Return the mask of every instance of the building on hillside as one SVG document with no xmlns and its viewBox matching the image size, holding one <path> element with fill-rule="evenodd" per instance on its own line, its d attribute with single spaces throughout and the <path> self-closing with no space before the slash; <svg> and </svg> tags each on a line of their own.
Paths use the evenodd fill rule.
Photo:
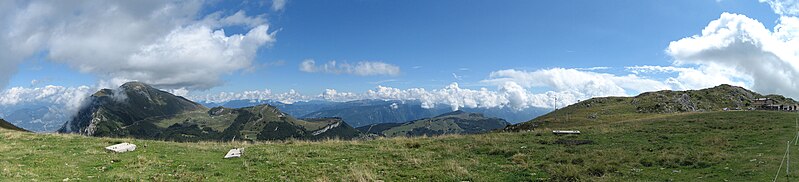
<svg viewBox="0 0 799 182">
<path fill-rule="evenodd" d="M 799 105 L 793 104 L 780 104 L 775 100 L 771 98 L 758 98 L 753 100 L 753 106 L 758 110 L 769 110 L 790 111 L 798 111 L 799 109 Z"/>
<path fill-rule="evenodd" d="M 756 106 L 760 106 L 771 105 L 775 104 L 777 102 L 773 99 L 769 98 L 757 98 L 753 100 L 753 104 Z"/>
</svg>

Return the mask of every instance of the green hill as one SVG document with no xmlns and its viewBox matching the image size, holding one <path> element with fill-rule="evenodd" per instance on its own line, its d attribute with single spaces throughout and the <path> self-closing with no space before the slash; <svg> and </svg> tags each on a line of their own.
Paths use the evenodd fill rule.
<svg viewBox="0 0 799 182">
<path fill-rule="evenodd" d="M 604 124 L 650 118 L 654 118 L 675 113 L 700 112 L 706 112 L 728 110 L 733 111 L 737 110 L 741 111 L 755 109 L 759 106 L 754 105 L 754 100 L 758 98 L 771 98 L 778 104 L 794 105 L 798 103 L 792 99 L 777 95 L 763 95 L 740 87 L 723 84 L 719 86 L 700 90 L 674 91 L 667 90 L 654 92 L 646 92 L 634 97 L 610 97 L 594 98 L 573 104 L 536 118 L 530 121 L 509 126 L 504 130 L 511 131 L 531 130 L 538 127 L 556 128 L 566 128 L 578 126 Z"/>
<path fill-rule="evenodd" d="M 417 120 L 404 123 L 386 123 L 366 126 L 357 128 L 363 132 L 376 134 L 389 137 L 404 136 L 430 136 L 450 134 L 471 134 L 482 133 L 497 129 L 503 128 L 510 124 L 503 119 L 499 118 L 490 118 L 477 113 L 469 113 L 461 111 L 456 111 L 447 113 L 431 118 Z"/>
<path fill-rule="evenodd" d="M 0 128 L 12 130 L 23 131 L 28 131 L 24 129 L 23 129 L 12 124 L 2 119 L 0 119 Z"/>
<path fill-rule="evenodd" d="M 176 141 L 239 140 L 283 140 L 291 138 L 300 139 L 313 139 L 336 138 L 349 139 L 361 136 L 359 132 L 337 118 L 330 118 L 306 120 L 298 120 L 269 105 L 264 105 L 235 109 L 220 107 L 209 109 L 201 105 L 181 97 L 154 88 L 140 82 L 131 82 L 123 85 L 117 90 L 104 89 L 92 95 L 90 99 L 91 103 L 79 111 L 78 115 L 64 125 L 58 132 L 63 133 L 75 133 L 92 136 L 105 137 L 128 137 Z"/>
<path fill-rule="evenodd" d="M 27 133 L 0 129 L 0 180 L 5 181 L 252 181 L 404 181 L 408 180 L 427 181 L 758 181 L 771 180 L 779 169 L 787 141 L 794 139 L 796 132 L 796 113 L 768 111 L 745 112 L 698 112 L 661 114 L 657 117 L 627 122 L 573 127 L 584 133 L 577 136 L 557 136 L 542 130 L 530 132 L 504 132 L 473 135 L 448 135 L 436 137 L 406 138 L 383 138 L 367 141 L 326 140 L 317 142 L 295 141 L 256 143 L 235 142 L 231 143 L 210 142 L 184 143 L 134 139 L 89 137 L 77 135 Z M 103 147 L 121 142 L 130 142 L 139 146 L 136 151 L 120 154 L 104 151 Z M 221 157 L 230 149 L 236 147 L 246 148 L 242 158 L 225 160 Z M 791 150 L 791 174 L 799 174 L 799 151 Z"/>
</svg>

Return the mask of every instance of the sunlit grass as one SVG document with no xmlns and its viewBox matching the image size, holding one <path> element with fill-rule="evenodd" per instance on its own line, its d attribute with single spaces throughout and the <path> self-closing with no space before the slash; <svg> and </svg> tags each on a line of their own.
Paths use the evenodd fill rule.
<svg viewBox="0 0 799 182">
<path fill-rule="evenodd" d="M 796 113 L 759 112 L 721 112 L 666 115 L 626 122 L 574 126 L 585 133 L 579 136 L 554 136 L 546 129 L 517 133 L 493 133 L 477 135 L 449 135 L 436 137 L 398 138 L 381 138 L 369 141 L 327 140 L 314 142 L 310 141 L 291 140 L 276 142 L 213 142 L 183 143 L 117 138 L 96 138 L 73 135 L 39 134 L 0 130 L 0 181 L 52 181 L 71 180 L 94 181 L 274 181 L 278 180 L 305 181 L 532 181 L 568 181 L 577 180 L 600 181 L 725 181 L 761 181 L 773 178 L 785 150 L 785 142 L 794 137 Z M 103 147 L 120 142 L 131 142 L 139 146 L 135 152 L 117 154 L 105 151 Z M 243 157 L 236 159 L 223 159 L 224 154 L 231 148 L 246 148 Z M 593 144 L 577 145 L 564 145 L 557 142 L 565 140 L 591 140 Z M 799 162 L 798 157 L 791 161 Z"/>
</svg>

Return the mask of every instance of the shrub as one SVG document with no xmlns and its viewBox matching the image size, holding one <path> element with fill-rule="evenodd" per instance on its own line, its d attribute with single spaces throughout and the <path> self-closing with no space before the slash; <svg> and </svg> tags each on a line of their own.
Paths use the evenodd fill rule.
<svg viewBox="0 0 799 182">
<path fill-rule="evenodd" d="M 415 148 L 420 148 L 421 146 L 421 144 L 417 142 L 408 142 L 410 143 L 406 143 L 405 146 L 408 148 L 417 149 Z"/>
<path fill-rule="evenodd" d="M 643 158 L 639 160 L 639 162 L 642 166 L 646 167 L 650 167 L 653 166 L 654 162 L 650 159 L 646 158 Z"/>
</svg>

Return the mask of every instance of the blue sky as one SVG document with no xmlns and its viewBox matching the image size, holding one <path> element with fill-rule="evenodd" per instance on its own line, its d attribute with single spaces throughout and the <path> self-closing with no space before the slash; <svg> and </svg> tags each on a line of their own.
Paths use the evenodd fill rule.
<svg viewBox="0 0 799 182">
<path fill-rule="evenodd" d="M 52 55 L 60 44 L 43 43 L 20 61 L 8 61 L 17 68 L 5 88 L 21 87 L 32 88 L 53 85 L 66 87 L 114 85 L 114 80 L 151 80 L 164 89 L 188 89 L 188 93 L 199 98 L 205 94 L 269 89 L 273 93 L 283 93 L 293 89 L 303 95 L 313 96 L 331 89 L 359 94 L 384 86 L 402 91 L 419 88 L 429 91 L 442 90 L 456 82 L 458 88 L 478 92 L 482 88 L 502 96 L 507 103 L 513 102 L 509 94 L 517 84 L 525 95 L 523 101 L 536 104 L 539 97 L 566 97 L 573 101 L 595 96 L 628 95 L 659 89 L 694 89 L 725 83 L 744 86 L 758 91 L 784 93 L 799 87 L 791 83 L 772 83 L 759 77 L 756 70 L 749 70 L 737 62 L 728 67 L 717 66 L 726 64 L 690 51 L 676 52 L 690 48 L 685 44 L 671 44 L 695 36 L 702 38 L 702 30 L 709 27 L 710 22 L 724 19 L 725 13 L 736 15 L 727 18 L 745 22 L 750 19 L 763 25 L 769 34 L 776 34 L 775 25 L 789 25 L 787 19 L 795 15 L 778 7 L 782 1 L 733 0 L 619 1 L 416 1 L 305 1 L 287 0 L 282 8 L 275 8 L 274 1 L 224 1 L 201 2 L 197 9 L 186 8 L 185 22 L 173 23 L 175 28 L 151 34 L 154 41 L 198 25 L 210 26 L 210 31 L 223 30 L 226 37 L 250 32 L 260 25 L 268 26 L 271 39 L 261 39 L 255 46 L 257 53 L 230 58 L 243 61 L 243 66 L 207 72 L 213 82 L 205 83 L 198 79 L 181 80 L 180 75 L 169 81 L 146 74 L 155 73 L 160 77 L 172 72 L 191 72 L 192 68 L 168 70 L 168 66 L 139 68 L 132 56 L 122 56 L 119 60 L 131 62 L 125 65 L 101 66 L 89 70 L 96 62 L 82 62 L 73 60 L 87 54 L 72 55 L 59 50 L 59 55 Z M 343 70 L 362 63 L 377 63 L 400 69 L 398 74 L 357 74 Z M 300 64 L 311 59 L 319 66 L 332 61 L 353 66 L 329 71 L 317 67 L 316 71 L 302 71 Z M 249 21 L 225 24 L 223 18 L 243 11 Z M 107 51 L 99 46 L 76 50 L 94 53 Z M 65 19 L 62 27 L 73 27 L 75 19 Z M 12 8 L 31 8 L 30 4 L 11 4 Z M 209 23 L 202 21 L 214 14 L 221 16 Z M 133 18 L 144 8 L 131 10 Z M 780 58 L 787 63 L 797 62 L 792 58 Z M 744 76 L 729 75 L 723 72 L 740 73 Z M 644 68 L 629 68 L 635 66 L 656 66 Z M 377 96 L 360 96 L 354 98 L 373 98 Z M 91 30 L 112 25 L 99 25 Z M 94 43 L 78 41 L 78 45 Z M 145 46 L 153 42 L 140 42 Z M 709 51 L 712 47 L 696 51 Z M 696 80 L 712 80 L 700 83 Z M 14 17 L 13 11 L 7 17 Z"/>
<path fill-rule="evenodd" d="M 327 88 L 356 92 L 373 88 L 378 85 L 406 88 L 416 87 L 437 88 L 453 82 L 474 83 L 484 79 L 491 71 L 514 68 L 530 70 L 555 67 L 576 68 L 599 67 L 621 67 L 635 65 L 668 65 L 673 60 L 663 52 L 669 42 L 695 34 L 711 20 L 715 19 L 723 12 L 742 13 L 756 19 L 772 20 L 776 18 L 767 5 L 753 1 L 638 1 L 612 2 L 587 0 L 583 1 L 384 1 L 289 1 L 282 12 L 272 12 L 268 7 L 229 1 L 207 7 L 206 13 L 220 11 L 234 13 L 242 8 L 251 14 L 267 13 L 272 28 L 279 29 L 276 44 L 260 49 L 255 64 L 271 64 L 282 60 L 285 64 L 261 67 L 254 71 L 241 71 L 225 76 L 226 84 L 211 91 L 238 91 L 269 88 L 279 92 L 294 89 L 304 93 L 315 94 Z M 98 79 L 87 73 L 81 73 L 63 64 L 53 63 L 42 56 L 20 65 L 20 71 L 7 87 L 30 86 L 32 80 L 45 80 L 49 84 L 70 86 L 93 85 Z M 368 77 L 349 75 L 325 75 L 317 73 L 305 73 L 298 71 L 297 64 L 306 59 L 325 61 L 335 60 L 344 62 L 381 61 L 399 66 L 403 73 L 398 76 L 380 76 Z M 231 34 L 246 32 L 237 27 L 226 27 L 225 32 Z M 456 80 L 451 73 L 463 76 L 463 80 Z"/>
</svg>

